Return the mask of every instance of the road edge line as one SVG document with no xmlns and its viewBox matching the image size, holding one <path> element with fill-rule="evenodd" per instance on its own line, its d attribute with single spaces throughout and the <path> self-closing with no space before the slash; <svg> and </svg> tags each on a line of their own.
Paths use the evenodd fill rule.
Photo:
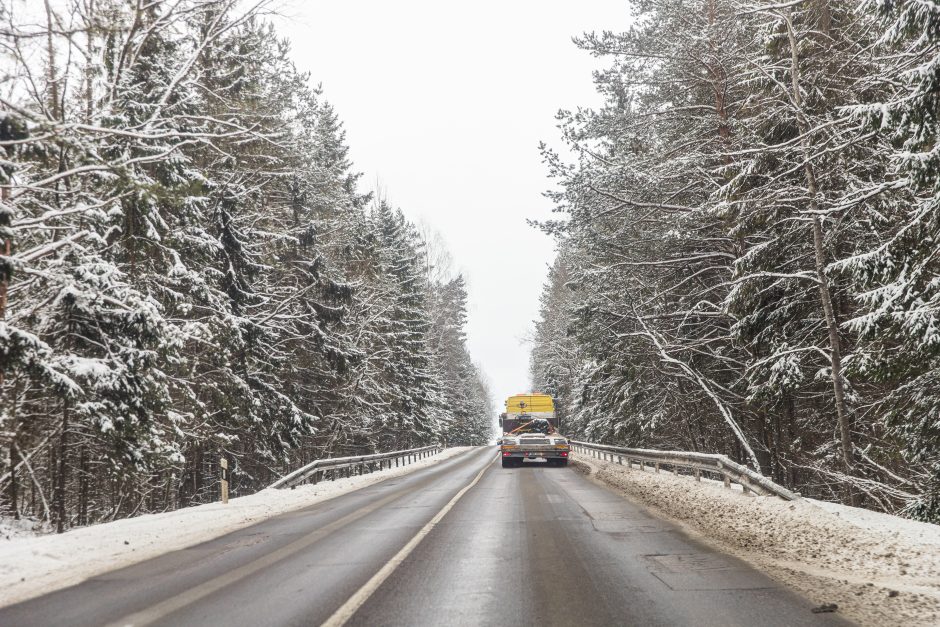
<svg viewBox="0 0 940 627">
<path fill-rule="evenodd" d="M 462 497 L 480 481 L 485 473 L 495 461 L 495 457 L 484 466 L 470 483 L 463 488 L 427 523 L 423 526 L 411 540 L 403 547 L 374 575 L 326 620 L 322 623 L 320 627 L 343 627 L 352 617 L 368 600 L 375 592 L 456 504 Z"/>
<path fill-rule="evenodd" d="M 335 531 L 339 530 L 413 491 L 414 487 L 407 491 L 396 491 L 376 501 L 371 502 L 356 510 L 334 521 L 316 529 L 285 545 L 215 577 L 204 581 L 183 592 L 171 596 L 155 604 L 105 624 L 105 627 L 144 627 L 192 604 L 263 569 L 271 566 L 307 547 L 326 538 Z M 457 458 L 472 451 L 468 450 L 451 458 Z M 395 478 L 390 477 L 382 481 Z"/>
</svg>

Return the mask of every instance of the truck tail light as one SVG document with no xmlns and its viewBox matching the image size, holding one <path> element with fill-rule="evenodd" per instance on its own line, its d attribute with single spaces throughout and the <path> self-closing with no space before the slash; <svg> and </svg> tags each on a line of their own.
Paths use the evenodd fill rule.
<svg viewBox="0 0 940 627">
<path fill-rule="evenodd" d="M 561 457 L 567 457 L 568 455 L 568 451 L 561 451 L 560 454 Z"/>
<path fill-rule="evenodd" d="M 504 451 L 503 454 L 504 457 L 507 457 L 511 455 L 512 454 L 508 451 Z"/>
</svg>

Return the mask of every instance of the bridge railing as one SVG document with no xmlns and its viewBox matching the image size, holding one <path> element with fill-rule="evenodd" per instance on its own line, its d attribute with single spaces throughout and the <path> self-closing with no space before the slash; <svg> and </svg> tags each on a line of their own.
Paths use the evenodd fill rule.
<svg viewBox="0 0 940 627">
<path fill-rule="evenodd" d="M 636 463 L 642 471 L 649 465 L 658 473 L 663 466 L 679 475 L 679 469 L 690 470 L 697 480 L 701 480 L 702 472 L 719 477 L 728 489 L 732 482 L 741 485 L 745 493 L 752 492 L 762 495 L 774 495 L 786 500 L 796 500 L 800 498 L 800 494 L 791 491 L 754 471 L 732 460 L 724 455 L 689 452 L 626 448 L 571 440 L 571 444 L 574 450 L 604 460 L 627 465 L 630 469 Z"/>
<path fill-rule="evenodd" d="M 282 477 L 268 487 L 273 488 L 291 488 L 304 482 L 317 483 L 322 480 L 333 480 L 340 477 L 361 474 L 394 466 L 403 466 L 413 462 L 430 456 L 443 450 L 442 445 L 436 444 L 424 447 L 369 455 L 334 458 L 327 458 L 314 461 Z"/>
</svg>

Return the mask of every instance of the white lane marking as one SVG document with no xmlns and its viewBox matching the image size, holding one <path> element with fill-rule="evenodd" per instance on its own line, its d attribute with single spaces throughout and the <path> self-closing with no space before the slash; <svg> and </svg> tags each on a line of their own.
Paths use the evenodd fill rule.
<svg viewBox="0 0 940 627">
<path fill-rule="evenodd" d="M 194 587 L 185 592 L 169 598 L 155 605 L 124 617 L 107 625 L 106 627 L 139 627 L 150 624 L 209 595 L 276 563 L 319 541 L 350 523 L 366 515 L 403 495 L 395 493 L 378 501 L 374 502 L 316 530 L 278 549 L 240 567 L 234 569 Z"/>
<path fill-rule="evenodd" d="M 372 595 L 387 579 L 465 494 L 477 484 L 488 469 L 498 459 L 494 457 L 490 463 L 483 467 L 471 482 L 463 488 L 393 557 L 321 625 L 321 627 L 342 627 L 365 603 Z"/>
<path fill-rule="evenodd" d="M 336 531 L 397 499 L 403 498 L 418 489 L 413 488 L 403 491 L 399 490 L 379 500 L 375 501 L 284 546 L 255 560 L 196 586 L 185 592 L 169 598 L 153 606 L 126 616 L 110 623 L 105 627 L 141 627 L 152 623 L 174 612 L 192 604 L 226 587 L 278 562 L 323 539 Z"/>
</svg>

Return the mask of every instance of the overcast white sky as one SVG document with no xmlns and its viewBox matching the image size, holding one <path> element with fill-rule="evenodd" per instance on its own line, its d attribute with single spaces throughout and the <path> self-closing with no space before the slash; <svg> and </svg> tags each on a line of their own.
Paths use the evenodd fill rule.
<svg viewBox="0 0 940 627">
<path fill-rule="evenodd" d="M 297 66 L 311 72 L 311 82 L 321 84 L 345 125 L 351 156 L 367 190 L 379 182 L 389 200 L 413 219 L 439 231 L 470 286 L 469 347 L 474 359 L 485 371 L 499 407 L 507 396 L 529 390 L 528 364 L 529 347 L 524 341 L 538 315 L 538 299 L 547 268 L 554 256 L 552 240 L 526 224 L 526 220 L 550 217 L 551 203 L 541 195 L 550 185 L 537 148 L 540 139 L 558 146 L 555 112 L 560 108 L 598 105 L 591 72 L 605 63 L 576 48 L 570 38 L 589 30 L 623 30 L 629 25 L 626 0 L 479 0 L 461 3 L 436 0 L 288 0 L 277 29 L 291 40 Z"/>
</svg>

